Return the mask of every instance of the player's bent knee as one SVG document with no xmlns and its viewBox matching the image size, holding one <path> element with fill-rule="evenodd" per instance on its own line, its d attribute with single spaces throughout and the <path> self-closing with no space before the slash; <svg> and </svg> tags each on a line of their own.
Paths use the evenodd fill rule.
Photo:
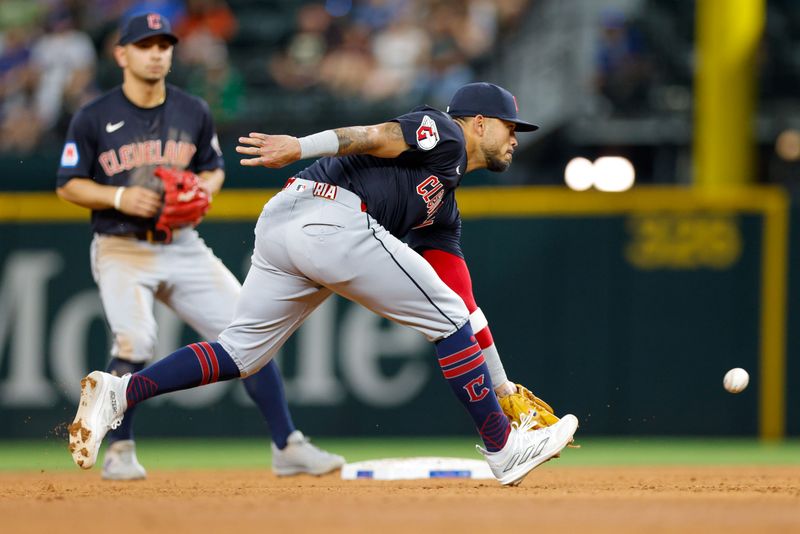
<svg viewBox="0 0 800 534">
<path fill-rule="evenodd" d="M 225 330 L 216 341 L 225 351 L 238 367 L 240 372 L 240 378 L 245 378 L 256 373 L 269 362 L 272 356 L 259 358 L 254 356 L 254 351 L 249 351 L 241 349 L 230 337 L 225 337 L 227 330 Z"/>
<path fill-rule="evenodd" d="M 462 299 L 454 292 L 445 286 L 446 290 L 439 293 L 436 297 L 437 306 L 435 312 L 426 317 L 426 325 L 420 329 L 426 336 L 429 341 L 433 342 L 437 342 L 450 336 L 460 329 L 470 321 L 470 315 L 466 306 Z"/>
<path fill-rule="evenodd" d="M 149 361 L 154 357 L 156 350 L 156 340 L 155 336 L 127 333 L 122 332 L 115 335 L 114 349 L 112 351 L 112 356 L 134 363 L 145 363 Z"/>
<path fill-rule="evenodd" d="M 438 330 L 427 336 L 428 340 L 435 343 L 447 338 L 464 329 L 465 326 L 469 327 L 470 323 L 469 316 L 465 306 L 462 313 L 448 315 L 446 320 L 441 322 Z"/>
<path fill-rule="evenodd" d="M 461 323 L 459 323 L 459 326 L 437 340 L 437 342 L 451 337 L 455 335 L 461 335 L 469 337 L 473 335 L 473 331 L 468 317 Z"/>
</svg>

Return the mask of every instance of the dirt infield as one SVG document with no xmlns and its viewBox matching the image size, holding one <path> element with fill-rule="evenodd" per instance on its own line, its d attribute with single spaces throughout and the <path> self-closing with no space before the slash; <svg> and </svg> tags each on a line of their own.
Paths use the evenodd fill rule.
<svg viewBox="0 0 800 534">
<path fill-rule="evenodd" d="M 79 472 L 0 473 L 0 531 L 11 533 L 33 532 L 90 534 L 97 532 L 129 533 L 272 532 L 378 533 L 469 532 L 544 532 L 679 532 L 683 533 L 800 532 L 800 467 L 723 467 L 551 468 L 546 466 L 532 473 L 518 488 L 503 488 L 495 483 L 458 480 L 398 482 L 342 481 L 336 476 L 276 478 L 268 471 L 154 471 L 146 481 L 127 483 L 100 481 L 98 470 Z"/>
</svg>

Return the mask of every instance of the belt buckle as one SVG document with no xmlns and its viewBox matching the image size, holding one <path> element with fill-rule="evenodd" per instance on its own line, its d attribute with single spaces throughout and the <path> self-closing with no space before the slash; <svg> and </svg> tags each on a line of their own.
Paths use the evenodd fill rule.
<svg viewBox="0 0 800 534">
<path fill-rule="evenodd" d="M 155 230 L 151 229 L 146 230 L 144 237 L 144 240 L 152 244 L 167 244 L 173 240 L 180 233 L 180 229 L 176 228 L 171 230 L 171 238 L 163 233 L 156 232 Z"/>
</svg>

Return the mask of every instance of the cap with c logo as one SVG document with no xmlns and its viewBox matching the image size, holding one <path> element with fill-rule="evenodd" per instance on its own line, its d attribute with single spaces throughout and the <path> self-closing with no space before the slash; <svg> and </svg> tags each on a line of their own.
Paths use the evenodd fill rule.
<svg viewBox="0 0 800 534">
<path fill-rule="evenodd" d="M 497 85 L 485 82 L 478 82 L 465 85 L 458 89 L 451 99 L 446 111 L 453 117 L 482 115 L 488 117 L 492 117 L 516 124 L 515 131 L 524 132 L 537 130 L 539 126 L 519 119 L 516 98 L 507 90 Z"/>
<path fill-rule="evenodd" d="M 172 33 L 171 26 L 168 19 L 157 13 L 147 13 L 130 18 L 126 21 L 121 30 L 120 38 L 118 42 L 119 45 L 125 45 L 137 42 L 150 37 L 162 35 L 166 37 L 174 44 L 178 42 L 178 38 Z"/>
</svg>

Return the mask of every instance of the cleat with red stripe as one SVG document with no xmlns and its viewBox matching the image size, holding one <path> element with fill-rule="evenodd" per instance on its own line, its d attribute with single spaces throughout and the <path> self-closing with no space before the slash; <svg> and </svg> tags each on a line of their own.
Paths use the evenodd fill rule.
<svg viewBox="0 0 800 534">
<path fill-rule="evenodd" d="M 131 376 L 130 374 L 119 377 L 100 371 L 94 371 L 81 380 L 81 392 L 78 409 L 73 422 L 68 428 L 69 432 L 69 449 L 74 462 L 83 469 L 89 469 L 96 463 L 100 445 L 108 431 L 118 427 L 123 419 L 124 413 L 127 408 L 126 389 Z"/>
</svg>

